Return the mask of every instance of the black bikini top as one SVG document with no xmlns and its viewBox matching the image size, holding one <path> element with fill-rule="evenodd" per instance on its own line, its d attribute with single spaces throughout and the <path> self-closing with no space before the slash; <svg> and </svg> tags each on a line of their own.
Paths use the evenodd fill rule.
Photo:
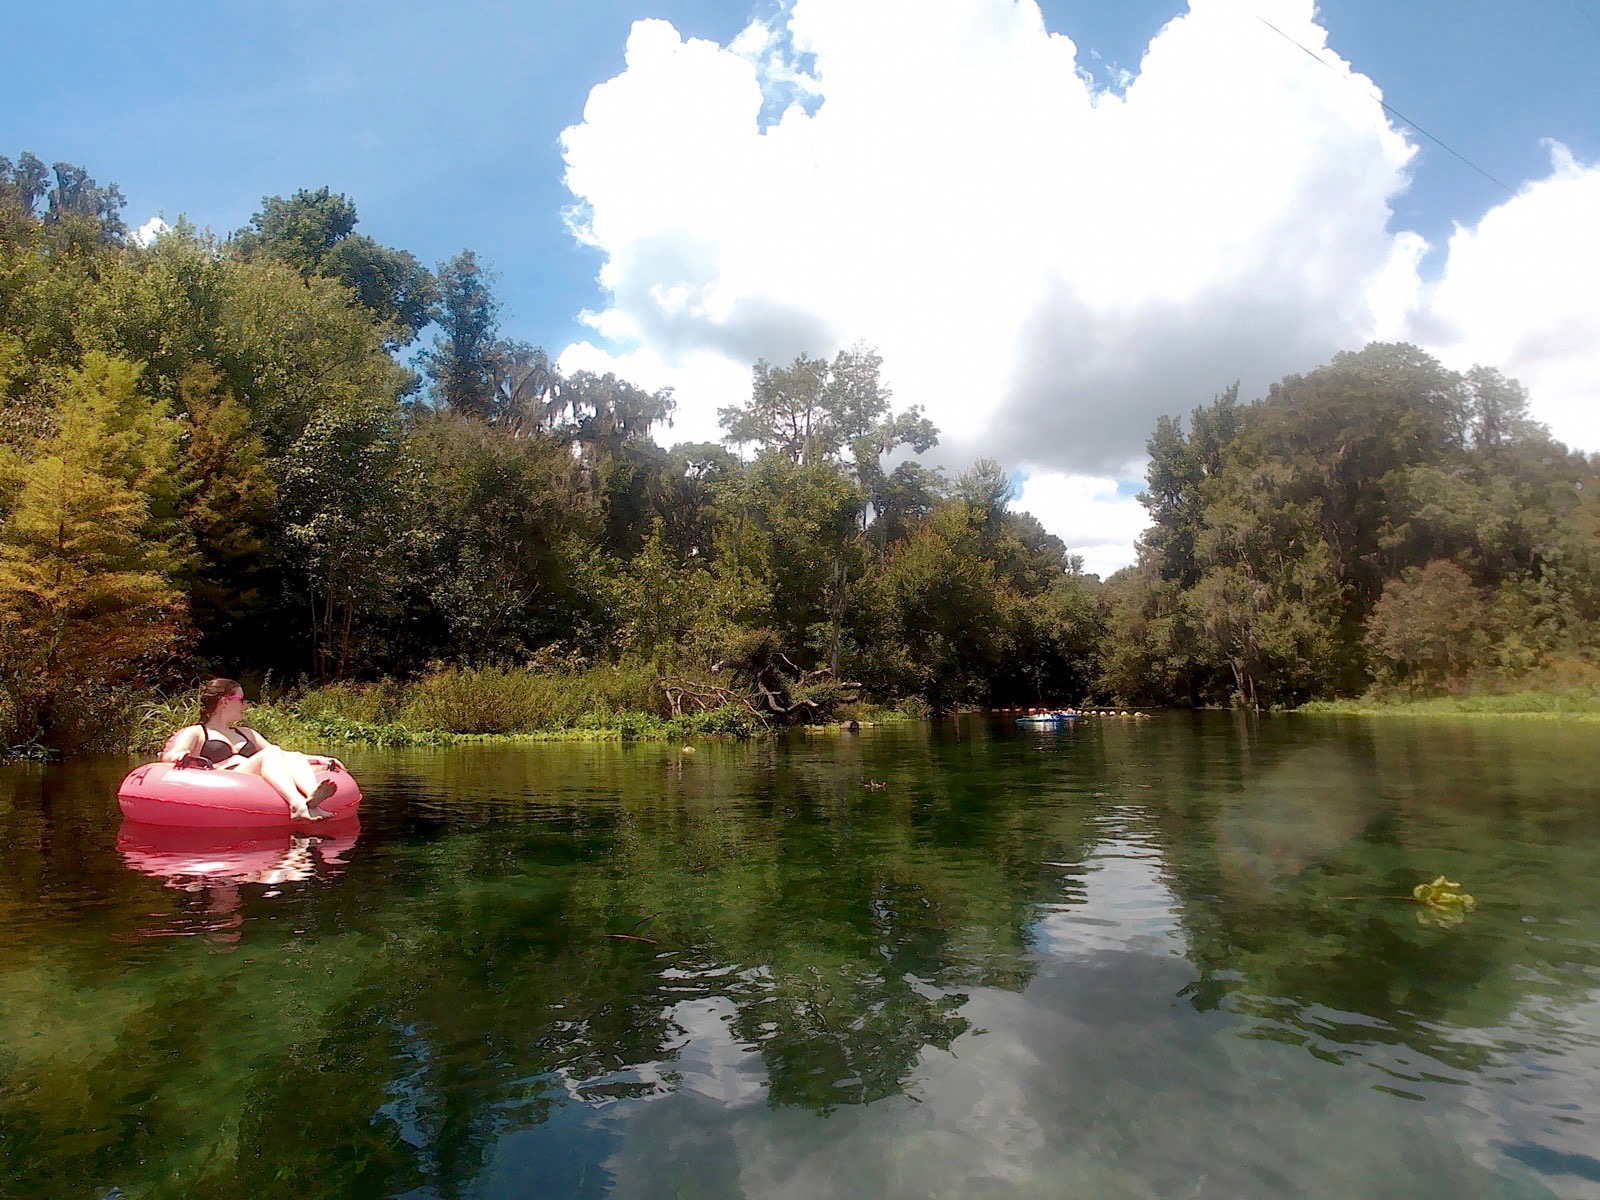
<svg viewBox="0 0 1600 1200">
<path fill-rule="evenodd" d="M 218 764 L 237 754 L 247 759 L 260 753 L 261 748 L 247 731 L 239 731 L 244 743 L 236 749 L 232 743 L 223 738 L 215 736 L 203 724 L 201 728 L 204 739 L 198 754 L 214 764 Z"/>
</svg>

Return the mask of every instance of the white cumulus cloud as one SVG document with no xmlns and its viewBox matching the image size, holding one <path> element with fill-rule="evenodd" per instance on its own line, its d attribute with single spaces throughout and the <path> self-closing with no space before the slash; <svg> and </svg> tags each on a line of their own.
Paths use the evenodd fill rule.
<svg viewBox="0 0 1600 1200">
<path fill-rule="evenodd" d="M 148 246 L 152 243 L 163 233 L 171 228 L 160 216 L 154 216 L 136 229 L 131 236 L 133 241 L 142 247 Z"/>
<path fill-rule="evenodd" d="M 1478 337 L 1496 323 L 1491 288 L 1541 228 L 1536 201 L 1575 222 L 1581 169 L 1572 163 L 1451 242 L 1451 268 L 1433 290 L 1417 274 L 1427 246 L 1415 233 L 1391 228 L 1391 199 L 1406 188 L 1414 145 L 1384 117 L 1374 85 L 1339 59 L 1309 0 L 1196 0 L 1152 40 L 1137 70 L 1102 88 L 1068 36 L 1048 31 L 1033 0 L 796 0 L 768 23 L 754 22 L 727 46 L 684 37 L 660 19 L 634 24 L 622 73 L 592 89 L 581 122 L 562 134 L 573 234 L 602 252 L 603 308 L 583 315 L 596 336 L 565 348 L 561 366 L 615 371 L 678 392 L 677 438 L 715 439 L 717 408 L 748 396 L 750 364 L 866 342 L 878 348 L 898 404 L 921 403 L 945 435 L 939 458 L 957 467 L 984 453 L 1030 475 L 1022 502 L 1103 570 L 1129 559 L 1143 511 L 1116 491 L 1159 414 L 1183 412 L 1239 379 L 1248 398 L 1276 378 L 1373 339 L 1422 336 L 1515 374 L 1518 362 L 1542 372 L 1530 384 L 1566 382 L 1585 314 L 1568 309 L 1557 332 L 1502 345 Z M 1320 54 L 1319 66 L 1256 16 Z"/>
<path fill-rule="evenodd" d="M 1084 570 L 1104 578 L 1130 561 L 1129 548 L 1148 522 L 1145 509 L 1115 477 L 1074 474 L 1034 468 L 1022 482 L 1016 506 L 1037 516 L 1049 531 L 1062 538 L 1074 552 L 1084 557 Z"/>
<path fill-rule="evenodd" d="M 1557 438 L 1585 450 L 1600 449 L 1600 219 L 1600 166 L 1579 164 L 1565 146 L 1552 143 L 1550 176 L 1525 185 L 1517 196 L 1491 210 L 1472 228 L 1458 226 L 1450 240 L 1447 264 L 1418 319 L 1418 339 L 1449 365 L 1461 368 L 1480 362 L 1497 367 L 1530 388 L 1533 415 L 1548 424 Z"/>
</svg>

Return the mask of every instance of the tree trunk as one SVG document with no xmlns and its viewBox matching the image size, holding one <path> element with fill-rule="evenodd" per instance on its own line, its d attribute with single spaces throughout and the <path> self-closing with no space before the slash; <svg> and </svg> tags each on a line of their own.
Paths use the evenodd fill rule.
<svg viewBox="0 0 1600 1200">
<path fill-rule="evenodd" d="M 842 623 L 846 609 L 846 594 L 847 572 L 839 556 L 835 555 L 833 562 L 832 594 L 830 598 L 830 649 L 829 662 L 832 675 L 837 679 L 839 672 L 840 645 L 842 637 Z"/>
<path fill-rule="evenodd" d="M 313 672 L 320 678 L 321 633 L 318 616 L 317 599 L 316 592 L 312 589 L 309 593 L 309 603 L 311 622 L 313 664 Z"/>
</svg>

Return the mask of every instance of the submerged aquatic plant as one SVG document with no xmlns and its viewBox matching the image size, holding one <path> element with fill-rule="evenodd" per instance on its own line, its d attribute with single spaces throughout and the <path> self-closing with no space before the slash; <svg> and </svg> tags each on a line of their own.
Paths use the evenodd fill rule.
<svg viewBox="0 0 1600 1200">
<path fill-rule="evenodd" d="M 1412 898 L 1427 907 L 1467 912 L 1473 911 L 1477 905 L 1474 897 L 1461 891 L 1462 884 L 1440 875 L 1430 882 L 1417 885 L 1412 892 Z"/>
<path fill-rule="evenodd" d="M 1417 913 L 1418 923 L 1435 925 L 1441 928 L 1452 928 L 1462 923 L 1465 914 L 1475 909 L 1476 902 L 1473 896 L 1462 891 L 1462 884 L 1441 875 L 1430 882 L 1418 884 L 1412 891 L 1412 897 L 1421 907 Z"/>
<path fill-rule="evenodd" d="M 1420 924 L 1451 928 L 1462 923 L 1465 914 L 1476 910 L 1476 901 L 1473 896 L 1462 891 L 1462 884 L 1440 874 L 1431 881 L 1416 885 L 1408 896 L 1385 896 L 1380 899 L 1402 899 L 1415 901 L 1418 905 L 1416 916 Z M 1352 895 L 1331 898 L 1340 900 L 1353 901 L 1374 898 Z"/>
</svg>

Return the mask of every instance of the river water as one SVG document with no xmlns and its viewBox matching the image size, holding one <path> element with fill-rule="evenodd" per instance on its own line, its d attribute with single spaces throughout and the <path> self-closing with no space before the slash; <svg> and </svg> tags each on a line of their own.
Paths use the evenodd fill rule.
<svg viewBox="0 0 1600 1200">
<path fill-rule="evenodd" d="M 358 830 L 199 841 L 122 827 L 113 794 L 126 759 L 0 767 L 0 1197 L 1219 1197 L 1595 1197 L 1600 1191 L 1600 826 L 1593 726 L 1171 714 L 1147 721 L 1100 719 L 1045 733 L 984 717 L 740 745 L 491 747 L 346 755 L 367 796 Z M 1459 920 L 1406 899 L 1413 886 L 1445 873 L 1479 901 Z"/>
</svg>

